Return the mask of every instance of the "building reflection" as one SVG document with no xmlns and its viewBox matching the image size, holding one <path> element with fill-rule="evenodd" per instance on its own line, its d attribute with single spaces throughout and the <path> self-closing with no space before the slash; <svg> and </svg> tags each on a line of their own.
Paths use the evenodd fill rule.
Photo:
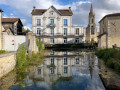
<svg viewBox="0 0 120 90">
<path fill-rule="evenodd" d="M 92 60 L 92 56 L 77 54 L 78 53 L 64 51 L 64 52 L 51 51 L 48 55 L 44 57 L 44 59 L 43 64 L 39 65 L 39 66 L 34 68 L 34 72 L 30 72 L 29 77 L 35 81 L 37 82 L 38 81 L 44 81 L 48 83 L 49 85 L 53 85 L 58 81 L 69 81 L 67 82 L 71 83 L 72 77 L 72 67 L 79 67 L 83 66 L 87 59 L 88 60 L 90 57 L 91 59 L 89 62 L 90 68 L 90 74 L 92 74 L 91 69 L 91 64 L 94 64 L 91 62 Z"/>
</svg>

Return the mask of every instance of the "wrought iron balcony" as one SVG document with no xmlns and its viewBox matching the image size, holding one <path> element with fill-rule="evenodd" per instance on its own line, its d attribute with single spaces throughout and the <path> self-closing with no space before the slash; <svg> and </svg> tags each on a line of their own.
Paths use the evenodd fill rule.
<svg viewBox="0 0 120 90">
<path fill-rule="evenodd" d="M 54 28 L 55 28 L 56 25 L 54 24 L 48 24 L 47 27 Z"/>
<path fill-rule="evenodd" d="M 48 33 L 44 33 L 42 34 L 35 34 L 36 37 L 47 38 L 75 38 L 84 37 L 84 34 L 77 35 L 73 34 L 69 34 L 65 35 L 61 33 L 53 33 L 55 34 Z"/>
</svg>

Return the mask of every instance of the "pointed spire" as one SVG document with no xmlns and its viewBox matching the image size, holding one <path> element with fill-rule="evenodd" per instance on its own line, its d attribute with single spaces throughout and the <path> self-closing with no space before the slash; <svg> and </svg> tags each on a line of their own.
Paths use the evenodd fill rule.
<svg viewBox="0 0 120 90">
<path fill-rule="evenodd" d="M 90 14 L 94 14 L 92 2 L 92 0 L 91 1 L 91 5 Z"/>
</svg>

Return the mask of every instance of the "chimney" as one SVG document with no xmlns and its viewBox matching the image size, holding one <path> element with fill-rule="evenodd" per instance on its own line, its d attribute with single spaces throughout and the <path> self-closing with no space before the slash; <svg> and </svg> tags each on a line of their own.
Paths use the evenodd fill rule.
<svg viewBox="0 0 120 90">
<path fill-rule="evenodd" d="M 69 7 L 69 11 L 71 12 L 71 7 Z"/>
<path fill-rule="evenodd" d="M 2 50 L 2 12 L 3 12 L 1 8 L 0 10 L 0 50 Z"/>
<path fill-rule="evenodd" d="M 36 8 L 34 5 L 33 8 L 34 12 Z"/>
</svg>

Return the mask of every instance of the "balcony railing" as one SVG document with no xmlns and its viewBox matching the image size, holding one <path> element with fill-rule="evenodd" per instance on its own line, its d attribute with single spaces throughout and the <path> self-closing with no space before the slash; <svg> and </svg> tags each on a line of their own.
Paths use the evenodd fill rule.
<svg viewBox="0 0 120 90">
<path fill-rule="evenodd" d="M 54 28 L 55 28 L 56 25 L 54 24 L 48 24 L 47 27 Z"/>
<path fill-rule="evenodd" d="M 55 34 L 48 33 L 44 33 L 42 34 L 38 35 L 40 34 L 34 34 L 35 36 L 43 38 L 50 38 L 48 37 L 52 38 L 50 37 L 57 38 L 65 38 L 63 37 L 69 38 L 73 38 L 84 37 L 84 34 L 77 35 L 73 34 L 66 33 L 68 34 L 66 35 L 59 33 L 53 33 Z"/>
</svg>

